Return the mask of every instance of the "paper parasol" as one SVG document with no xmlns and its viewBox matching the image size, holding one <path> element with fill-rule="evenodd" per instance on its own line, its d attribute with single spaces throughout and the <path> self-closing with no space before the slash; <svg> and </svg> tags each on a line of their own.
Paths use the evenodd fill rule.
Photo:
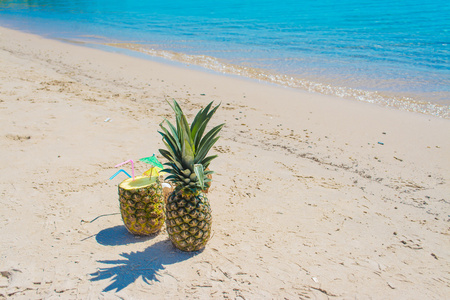
<svg viewBox="0 0 450 300">
<path fill-rule="evenodd" d="M 160 169 L 161 171 L 164 167 L 163 166 L 158 160 L 155 155 L 154 153 L 153 156 L 139 159 L 139 160 L 143 162 L 151 165 L 155 167 Z"/>
</svg>

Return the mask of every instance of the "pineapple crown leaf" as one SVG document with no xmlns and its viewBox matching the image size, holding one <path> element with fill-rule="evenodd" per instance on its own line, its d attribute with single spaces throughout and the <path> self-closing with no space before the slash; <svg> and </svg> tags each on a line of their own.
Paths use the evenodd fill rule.
<svg viewBox="0 0 450 300">
<path fill-rule="evenodd" d="M 182 111 L 177 102 L 174 99 L 175 106 L 177 109 L 175 110 L 176 116 L 177 132 L 179 136 L 183 136 L 183 134 L 186 134 L 189 138 L 189 142 L 192 142 L 190 128 L 185 115 Z"/>
<path fill-rule="evenodd" d="M 178 174 L 180 173 L 178 169 L 177 171 L 176 165 L 175 167 L 173 166 L 168 167 L 170 168 L 165 168 L 159 172 L 163 172 L 173 174 Z"/>
<path fill-rule="evenodd" d="M 174 157 L 178 157 L 181 152 L 181 148 L 179 145 L 179 141 L 171 135 L 169 134 L 165 128 L 161 126 L 164 132 L 165 133 L 158 131 L 163 137 L 163 141 L 170 154 Z"/>
<path fill-rule="evenodd" d="M 179 176 L 175 175 L 170 175 L 166 177 L 166 180 L 177 179 L 179 179 Z"/>
<path fill-rule="evenodd" d="M 173 106 L 170 102 L 166 100 L 171 107 L 172 109 L 176 114 L 177 115 L 182 115 L 184 114 L 181 108 L 178 103 L 177 103 L 175 99 L 173 99 Z"/>
<path fill-rule="evenodd" d="M 204 108 L 199 110 L 190 126 L 185 115 L 176 100 L 173 100 L 173 104 L 169 103 L 172 109 L 175 113 L 176 121 L 176 127 L 166 119 L 160 125 L 162 131 L 158 131 L 162 136 L 166 149 L 159 149 L 161 155 L 169 161 L 164 163 L 165 169 L 160 172 L 169 173 L 167 179 L 176 185 L 176 190 L 181 190 L 185 193 L 192 193 L 196 194 L 205 188 L 205 183 L 211 182 L 206 176 L 214 172 L 205 170 L 217 155 L 207 156 L 208 152 L 219 139 L 218 135 L 224 124 L 217 125 L 206 133 L 206 128 L 210 120 L 217 110 L 220 104 L 213 108 L 213 102 L 211 102 Z"/>
<path fill-rule="evenodd" d="M 159 149 L 160 154 L 165 158 L 170 161 L 174 160 L 174 159 L 171 153 L 168 151 L 164 149 Z M 165 165 L 166 165 L 166 163 L 162 164 Z"/>
<path fill-rule="evenodd" d="M 209 165 L 212 160 L 218 157 L 218 155 L 215 155 L 207 157 L 201 161 L 201 163 L 204 167 L 205 169 L 208 168 Z M 207 171 L 208 172 L 207 170 L 205 173 L 205 175 Z"/>
<path fill-rule="evenodd" d="M 205 185 L 204 184 L 204 172 L 203 165 L 199 164 L 195 164 L 194 166 L 194 170 L 196 175 L 197 176 L 200 188 L 204 189 Z"/>
<path fill-rule="evenodd" d="M 168 150 L 164 151 L 168 154 L 166 155 L 169 156 L 175 159 L 175 158 L 179 156 L 177 155 L 180 151 L 177 150 L 170 141 L 168 142 L 165 140 L 163 140 L 164 145 L 165 145 Z M 160 153 L 163 155 L 165 154 Z"/>
<path fill-rule="evenodd" d="M 181 147 L 178 136 L 177 131 L 177 130 L 173 124 L 170 121 L 166 120 L 165 121 L 169 127 L 172 134 L 171 133 L 171 137 L 175 140 L 176 144 L 178 147 L 178 149 L 181 149 Z M 167 133 L 168 135 L 168 132 Z"/>
<path fill-rule="evenodd" d="M 198 163 L 202 161 L 206 156 L 209 151 L 219 138 L 220 137 L 216 137 L 216 136 L 220 131 L 225 124 L 222 124 L 215 127 L 207 133 L 200 143 L 199 149 L 201 149 L 196 157 L 197 159 L 195 163 Z"/>
<path fill-rule="evenodd" d="M 220 137 L 216 137 L 208 142 L 208 143 L 205 147 L 201 147 L 199 153 L 197 154 L 195 163 L 201 163 L 206 156 L 208 152 L 211 148 L 217 141 L 219 138 Z"/>
<path fill-rule="evenodd" d="M 193 124 L 195 123 L 199 123 L 198 128 L 198 130 L 192 130 L 192 134 L 194 138 L 194 141 L 196 148 L 199 148 L 201 143 L 202 138 L 205 130 L 206 130 L 207 125 L 212 117 L 216 111 L 220 106 L 220 104 L 215 107 L 210 113 L 209 110 L 213 102 L 211 102 L 205 109 L 200 111 L 195 118 Z"/>
<path fill-rule="evenodd" d="M 188 167 L 194 163 L 195 152 L 195 148 L 193 140 L 192 141 L 189 125 L 186 118 L 181 109 L 178 105 L 174 99 L 174 105 L 173 107 L 176 113 L 177 135 L 178 145 L 181 145 L 181 162 L 184 167 Z"/>
<path fill-rule="evenodd" d="M 195 117 L 191 125 L 191 132 L 194 137 L 195 137 L 200 127 L 204 122 L 202 122 L 206 117 L 211 106 L 212 106 L 212 102 L 205 107 L 205 108 L 200 110 Z"/>
</svg>

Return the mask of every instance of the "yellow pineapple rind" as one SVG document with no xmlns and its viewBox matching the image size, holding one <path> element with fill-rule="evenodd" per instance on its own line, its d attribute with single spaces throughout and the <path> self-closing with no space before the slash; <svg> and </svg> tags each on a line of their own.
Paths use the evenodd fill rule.
<svg viewBox="0 0 450 300">
<path fill-rule="evenodd" d="M 129 232 L 135 235 L 149 235 L 160 231 L 165 221 L 164 215 L 165 211 L 164 206 L 164 200 L 162 188 L 158 178 L 154 182 L 148 185 L 130 189 L 123 188 L 127 185 L 120 184 L 118 189 L 121 215 L 125 226 Z"/>
<path fill-rule="evenodd" d="M 211 210 L 208 200 L 202 192 L 197 196 L 192 196 L 187 199 L 184 198 L 182 193 L 172 192 L 167 199 L 166 212 L 166 224 L 168 235 L 174 246 L 183 251 L 197 251 L 202 249 L 205 247 L 211 236 L 211 225 L 212 221 Z"/>
</svg>

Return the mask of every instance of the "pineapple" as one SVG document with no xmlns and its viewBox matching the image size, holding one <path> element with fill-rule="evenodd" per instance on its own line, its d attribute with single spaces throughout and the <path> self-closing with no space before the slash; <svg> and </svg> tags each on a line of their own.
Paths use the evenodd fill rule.
<svg viewBox="0 0 450 300">
<path fill-rule="evenodd" d="M 211 235 L 211 224 L 212 220 L 210 204 L 206 196 L 206 191 L 210 186 L 212 170 L 207 169 L 210 163 L 217 155 L 207 157 L 208 152 L 219 138 L 217 135 L 225 124 L 218 125 L 204 135 L 208 123 L 220 105 L 211 109 L 212 102 L 198 112 L 190 127 L 185 116 L 175 99 L 172 106 L 176 116 L 176 127 L 166 120 L 165 122 L 169 130 L 164 127 L 164 122 L 160 124 L 163 141 L 167 149 L 159 149 L 160 153 L 169 161 L 164 164 L 167 168 L 161 171 L 169 174 L 166 179 L 170 181 L 175 187 L 173 192 L 168 196 L 166 206 L 166 224 L 168 235 L 174 246 L 183 251 L 196 251 L 204 248 Z"/>
<path fill-rule="evenodd" d="M 119 193 L 120 208 L 123 221 L 129 232 L 136 235 L 147 235 L 158 232 L 164 224 L 164 199 L 161 184 L 157 176 L 152 177 L 144 176 L 136 176 L 134 182 L 131 177 L 123 181 L 118 187 Z"/>
</svg>

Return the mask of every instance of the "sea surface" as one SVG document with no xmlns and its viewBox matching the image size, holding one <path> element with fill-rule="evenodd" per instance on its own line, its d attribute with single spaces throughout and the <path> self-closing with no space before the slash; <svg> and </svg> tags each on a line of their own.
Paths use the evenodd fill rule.
<svg viewBox="0 0 450 300">
<path fill-rule="evenodd" d="M 243 76 L 291 87 L 443 117 L 450 118 L 450 0 L 339 0 L 167 0 L 163 1 L 147 0 L 0 0 L 0 26 L 31 32 L 47 37 L 91 45 L 126 48 L 153 56 L 200 66 L 219 72 Z"/>
</svg>

